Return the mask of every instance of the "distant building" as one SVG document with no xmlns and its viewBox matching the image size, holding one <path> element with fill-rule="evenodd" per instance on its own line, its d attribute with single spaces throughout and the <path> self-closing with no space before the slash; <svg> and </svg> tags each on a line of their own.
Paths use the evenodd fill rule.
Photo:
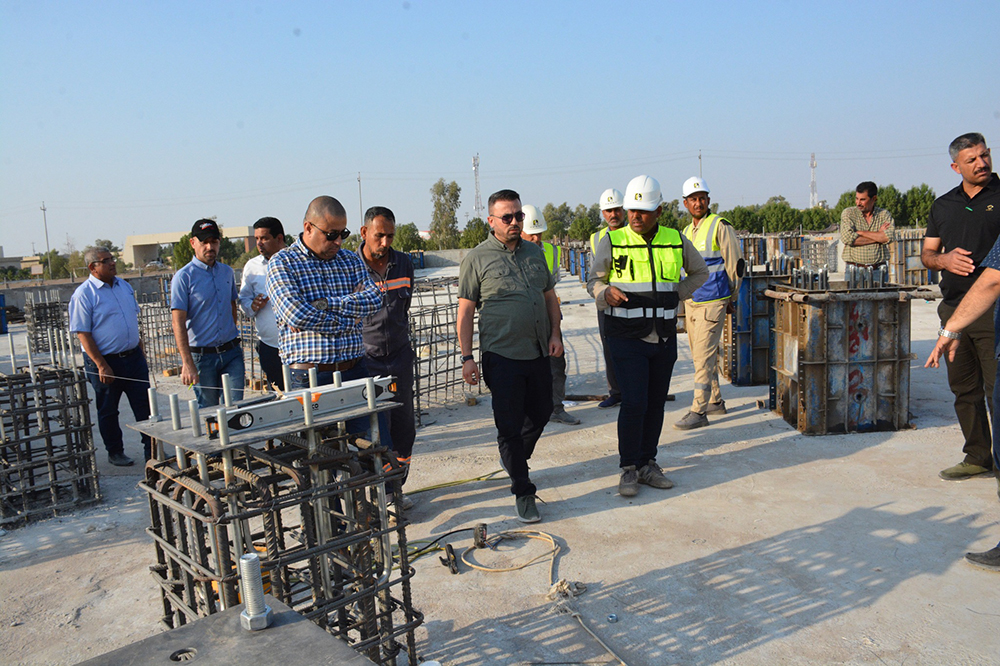
<svg viewBox="0 0 1000 666">
<path fill-rule="evenodd" d="M 122 255 L 123 261 L 136 267 L 142 267 L 159 259 L 159 250 L 161 245 L 177 243 L 183 235 L 190 233 L 188 231 L 133 235 L 127 237 Z M 223 236 L 230 239 L 244 239 L 245 251 L 249 251 L 252 245 L 253 229 L 249 226 L 238 226 L 224 227 L 220 226 Z"/>
</svg>

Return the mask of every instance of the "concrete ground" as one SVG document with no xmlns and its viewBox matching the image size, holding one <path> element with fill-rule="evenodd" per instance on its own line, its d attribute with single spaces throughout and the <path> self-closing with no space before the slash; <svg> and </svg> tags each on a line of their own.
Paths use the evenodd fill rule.
<svg viewBox="0 0 1000 666">
<path fill-rule="evenodd" d="M 616 410 L 599 410 L 593 402 L 569 407 L 584 423 L 577 427 L 550 424 L 532 459 L 532 476 L 539 489 L 543 522 L 527 527 L 513 520 L 513 499 L 503 478 L 417 492 L 440 483 L 480 476 L 499 468 L 488 395 L 474 408 L 463 404 L 431 409 L 420 429 L 407 491 L 416 502 L 407 536 L 414 542 L 486 522 L 490 534 L 529 528 L 551 535 L 560 547 L 554 576 L 586 585 L 586 591 L 566 604 L 579 615 L 559 613 L 548 599 L 551 563 L 545 558 L 515 572 L 493 573 L 467 567 L 453 576 L 434 553 L 415 561 L 414 604 L 427 618 L 418 635 L 421 657 L 453 666 L 480 664 L 614 664 L 598 637 L 629 666 L 675 664 L 1000 664 L 998 573 L 976 569 L 963 560 L 964 552 L 990 549 L 1000 540 L 1000 505 L 992 477 L 945 483 L 936 472 L 961 460 L 961 440 L 944 371 L 922 368 L 936 335 L 935 303 L 915 302 L 912 311 L 911 430 L 808 438 L 756 403 L 767 398 L 767 387 L 722 387 L 730 414 L 713 419 L 710 427 L 682 433 L 670 427 L 690 406 L 693 373 L 685 336 L 680 338 L 679 355 L 658 460 L 677 487 L 664 491 L 644 487 L 632 500 L 617 496 Z M 145 498 L 135 487 L 140 468 L 111 468 L 100 453 L 104 504 L 0 535 L 0 662 L 23 664 L 71 664 L 158 633 L 158 594 L 146 568 L 153 562 Z M 604 391 L 603 366 L 593 307 L 581 285 L 570 278 L 559 284 L 569 362 L 569 393 L 590 394 Z M 469 553 L 470 561 L 489 567 L 513 567 L 547 551 L 547 543 L 522 538 L 504 541 L 496 550 Z M 445 538 L 460 552 L 472 542 L 470 531 Z M 135 456 L 141 450 L 137 435 L 129 431 L 127 451 Z"/>
</svg>

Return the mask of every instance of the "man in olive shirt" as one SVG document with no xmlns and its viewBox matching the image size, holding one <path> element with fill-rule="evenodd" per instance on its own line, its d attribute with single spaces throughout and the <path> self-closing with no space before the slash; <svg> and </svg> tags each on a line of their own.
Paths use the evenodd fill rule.
<svg viewBox="0 0 1000 666">
<path fill-rule="evenodd" d="M 535 502 L 536 486 L 530 481 L 527 462 L 552 412 L 552 380 L 548 355 L 562 355 L 559 307 L 554 291 L 555 277 L 548 271 L 542 249 L 532 243 L 522 242 L 520 235 L 524 218 L 519 195 L 511 190 L 501 190 L 491 195 L 488 203 L 490 236 L 469 252 L 461 264 L 457 326 L 463 364 L 463 379 L 472 386 L 479 383 L 479 369 L 472 354 L 474 314 L 479 309 L 479 330 L 484 379 L 490 389 L 500 455 L 504 467 L 511 479 L 511 491 L 515 496 L 518 519 L 523 522 L 538 522 L 540 518 Z"/>
</svg>

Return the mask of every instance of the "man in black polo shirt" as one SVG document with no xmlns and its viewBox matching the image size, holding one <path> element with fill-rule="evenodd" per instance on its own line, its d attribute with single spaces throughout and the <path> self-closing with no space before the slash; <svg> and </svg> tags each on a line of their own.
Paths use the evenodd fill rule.
<svg viewBox="0 0 1000 666">
<path fill-rule="evenodd" d="M 962 176 L 962 183 L 936 200 L 931 210 L 921 255 L 922 262 L 929 269 L 941 271 L 941 289 L 944 299 L 937 309 L 943 327 L 983 270 L 981 264 L 1000 235 L 1000 179 L 992 170 L 990 152 L 982 134 L 970 133 L 956 138 L 949 147 L 953 170 Z M 966 327 L 953 359 L 947 361 L 949 385 L 955 397 L 955 409 L 965 440 L 963 461 L 940 472 L 941 479 L 960 480 L 980 475 L 994 473 L 991 432 L 987 408 L 992 412 L 992 397 L 997 365 L 994 346 L 994 324 L 992 311 L 987 311 Z"/>
</svg>

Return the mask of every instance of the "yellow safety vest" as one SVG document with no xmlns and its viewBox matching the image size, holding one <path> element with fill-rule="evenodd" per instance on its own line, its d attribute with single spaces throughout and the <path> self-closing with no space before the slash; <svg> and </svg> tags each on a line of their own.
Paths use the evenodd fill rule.
<svg viewBox="0 0 1000 666">
<path fill-rule="evenodd" d="M 591 252 L 592 256 L 596 256 L 597 252 L 597 247 L 600 243 L 604 236 L 608 233 L 609 229 L 608 227 L 604 227 L 595 232 L 590 238 L 590 242 Z"/>
<path fill-rule="evenodd" d="M 688 225 L 684 231 L 684 235 L 689 239 L 705 260 L 709 270 L 709 279 L 692 294 L 691 300 L 696 303 L 706 303 L 728 299 L 731 294 L 729 279 L 726 270 L 725 263 L 717 239 L 717 229 L 719 224 L 725 223 L 725 219 L 715 214 L 710 214 L 701 220 L 696 230 L 693 223 Z"/>
<path fill-rule="evenodd" d="M 561 252 L 561 248 L 552 244 L 547 242 L 543 242 L 542 247 L 545 256 L 546 266 L 548 267 L 550 274 L 556 275 L 560 266 Z"/>
<path fill-rule="evenodd" d="M 611 262 L 608 268 L 609 286 L 616 287 L 628 295 L 628 301 L 605 310 L 607 335 L 630 338 L 644 338 L 655 329 L 661 338 L 676 334 L 676 312 L 679 300 L 677 289 L 683 264 L 683 247 L 681 235 L 676 229 L 661 226 L 653 238 L 648 242 L 627 225 L 608 233 L 611 246 Z"/>
</svg>

